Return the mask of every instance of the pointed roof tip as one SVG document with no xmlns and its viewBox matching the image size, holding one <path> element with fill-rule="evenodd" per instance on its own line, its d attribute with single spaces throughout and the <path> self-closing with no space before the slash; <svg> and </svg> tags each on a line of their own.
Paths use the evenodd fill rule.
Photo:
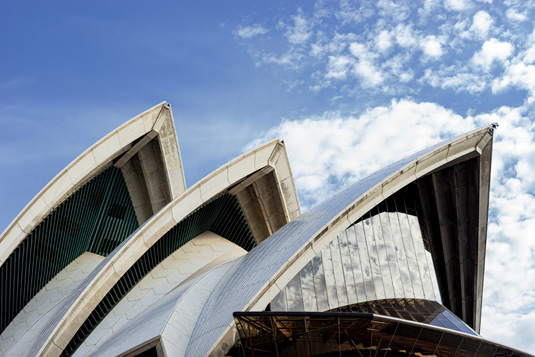
<svg viewBox="0 0 535 357">
<path fill-rule="evenodd" d="M 498 128 L 499 124 L 497 122 L 493 122 L 495 123 L 491 123 L 489 126 L 489 129 L 491 133 L 494 133 L 494 130 Z"/>
</svg>

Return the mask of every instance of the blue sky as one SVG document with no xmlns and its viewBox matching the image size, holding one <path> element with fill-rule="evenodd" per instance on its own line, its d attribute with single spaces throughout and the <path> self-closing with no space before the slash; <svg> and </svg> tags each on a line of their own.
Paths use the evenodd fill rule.
<svg viewBox="0 0 535 357">
<path fill-rule="evenodd" d="M 188 185 L 257 143 L 278 136 L 285 140 L 302 205 L 307 208 L 344 185 L 410 152 L 460 132 L 493 122 L 501 124 L 495 135 L 482 333 L 485 337 L 535 353 L 535 176 L 535 3 L 510 0 L 342 1 L 269 1 L 137 2 L 13 2 L 1 4 L 0 10 L 0 171 L 0 229 L 4 229 L 32 197 L 59 171 L 94 142 L 130 118 L 164 100 L 172 104 Z"/>
</svg>

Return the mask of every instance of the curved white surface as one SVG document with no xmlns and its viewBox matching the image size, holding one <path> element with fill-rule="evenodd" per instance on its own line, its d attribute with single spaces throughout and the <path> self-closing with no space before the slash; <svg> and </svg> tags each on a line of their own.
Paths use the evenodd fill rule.
<svg viewBox="0 0 535 357">
<path fill-rule="evenodd" d="M 233 263 L 232 261 L 216 267 L 202 275 L 186 282 L 169 293 L 155 304 L 144 310 L 136 319 L 129 321 L 120 328 L 107 340 L 102 343 L 92 356 L 106 356 L 117 355 L 136 348 L 150 340 L 159 339 L 167 356 L 185 356 L 188 344 L 190 343 L 191 335 L 201 311 L 216 284 L 223 278 Z"/>
<path fill-rule="evenodd" d="M 62 300 L 72 292 L 97 266 L 105 257 L 91 253 L 86 252 L 72 262 L 58 274 L 42 289 L 33 298 L 6 328 L 0 336 L 0 355 L 25 355 L 27 351 L 26 347 L 28 342 L 36 338 L 40 332 L 38 327 L 46 323 Z"/>
<path fill-rule="evenodd" d="M 219 283 L 204 308 L 192 336 L 192 342 L 187 351 L 187 356 L 222 355 L 234 344 L 233 331 L 234 324 L 232 314 L 235 311 L 263 310 L 266 306 L 304 265 L 309 261 L 350 225 L 377 204 L 414 180 L 466 155 L 473 155 L 482 151 L 492 136 L 489 127 L 485 127 L 424 149 L 390 165 L 351 185 L 286 225 L 246 255 L 238 260 L 224 280 Z"/>
<path fill-rule="evenodd" d="M 278 173 L 278 168 L 289 168 L 283 143 L 278 140 L 273 140 L 248 153 L 236 158 L 207 176 L 171 202 L 146 222 L 128 238 L 115 249 L 83 283 L 62 305 L 56 312 L 50 323 L 42 329 L 41 336 L 27 346 L 30 354 L 60 354 L 83 322 L 106 294 L 127 270 L 155 243 L 168 231 L 189 214 L 210 200 L 255 172 L 268 168 L 274 169 L 279 185 L 283 182 L 293 182 L 290 169 L 285 169 Z M 294 190 L 288 185 L 284 195 L 287 213 L 290 216 L 299 212 L 297 196 Z"/>
<path fill-rule="evenodd" d="M 130 291 L 112 310 L 95 329 L 75 352 L 75 356 L 86 356 L 99 349 L 109 339 L 123 329 L 125 325 L 133 323 L 137 324 L 139 332 L 144 330 L 145 321 L 141 318 L 136 318 L 151 306 L 156 304 L 168 294 L 186 281 L 204 273 L 217 266 L 246 254 L 246 250 L 214 233 L 207 231 L 185 244 L 159 264 Z M 139 337 L 138 344 L 146 340 L 143 333 Z M 188 311 L 184 316 L 190 316 L 192 312 Z M 123 350 L 124 351 L 135 346 L 131 346 Z M 165 323 L 160 328 L 164 329 Z M 118 340 L 124 340 L 119 337 Z"/>
<path fill-rule="evenodd" d="M 45 186 L 27 205 L 17 216 L 0 236 L 0 267 L 13 251 L 21 242 L 48 214 L 77 188 L 108 164 L 116 157 L 128 150 L 133 142 L 155 130 L 154 136 L 163 128 L 172 137 L 166 140 L 176 141 L 176 150 L 178 150 L 178 144 L 174 130 L 172 122 L 163 127 L 164 123 L 157 121 L 162 108 L 167 108 L 167 104 L 163 102 L 144 112 L 128 121 L 104 137 L 84 152 L 74 160 Z M 169 163 L 164 159 L 167 169 L 174 170 L 169 173 L 178 180 L 183 175 L 181 163 Z M 170 156 L 178 153 L 169 151 Z"/>
</svg>

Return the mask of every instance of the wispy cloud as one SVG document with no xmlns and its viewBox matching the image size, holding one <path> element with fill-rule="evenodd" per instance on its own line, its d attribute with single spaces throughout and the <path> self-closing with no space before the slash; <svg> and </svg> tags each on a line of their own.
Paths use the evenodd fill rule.
<svg viewBox="0 0 535 357">
<path fill-rule="evenodd" d="M 529 89 L 530 85 L 523 79 L 531 74 L 531 63 L 513 59 L 515 54 L 534 46 L 525 42 L 525 33 L 504 31 L 508 19 L 525 17 L 529 14 L 535 15 L 535 9 L 524 3 L 511 3 L 509 7 L 502 4 L 484 3 L 461 0 L 425 0 L 422 6 L 415 3 L 401 4 L 385 0 L 374 3 L 363 3 L 355 4 L 342 0 L 338 6 L 318 2 L 310 13 L 299 8 L 294 14 L 274 19 L 270 27 L 261 27 L 261 32 L 270 31 L 270 35 L 286 41 L 286 49 L 278 44 L 277 49 L 257 47 L 250 42 L 258 65 L 280 65 L 290 69 L 303 69 L 309 73 L 309 88 L 314 91 L 338 89 L 339 95 L 352 96 L 358 88 L 387 94 L 400 93 L 404 90 L 412 93 L 422 90 L 420 85 L 426 83 L 436 88 L 474 94 L 503 92 L 511 88 Z M 366 55 L 356 55 L 351 50 L 352 44 L 358 44 Z M 243 27 L 244 33 L 256 33 L 252 27 Z M 349 84 L 345 86 L 333 85 L 342 82 Z M 424 68 L 417 69 L 420 64 L 425 64 Z"/>
<path fill-rule="evenodd" d="M 268 30 L 262 26 L 258 24 L 256 24 L 252 26 L 246 26 L 244 27 L 240 26 L 236 31 L 235 29 L 235 34 L 240 37 L 245 39 L 249 39 L 259 35 L 263 35 L 269 32 L 268 31 Z"/>
<path fill-rule="evenodd" d="M 279 27 L 285 30 L 284 34 L 290 43 L 294 45 L 303 45 L 311 38 L 312 34 L 312 26 L 309 20 L 303 16 L 302 12 L 300 10 L 297 15 L 292 16 L 292 24 L 287 24 L 282 21 L 279 21 Z"/>
</svg>

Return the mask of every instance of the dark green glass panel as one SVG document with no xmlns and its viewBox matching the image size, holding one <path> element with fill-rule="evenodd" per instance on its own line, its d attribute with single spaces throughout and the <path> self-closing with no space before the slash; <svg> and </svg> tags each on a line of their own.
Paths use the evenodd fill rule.
<svg viewBox="0 0 535 357">
<path fill-rule="evenodd" d="M 51 212 L 21 243 L 13 252 L 0 269 L 0 332 L 4 330 L 29 301 L 57 274 L 80 255 L 87 251 L 106 256 L 138 227 L 133 207 L 120 168 L 110 167 L 99 174 L 76 191 Z"/>
<path fill-rule="evenodd" d="M 94 329 L 103 319 L 136 284 L 157 265 L 186 243 L 205 231 L 211 231 L 229 240 L 247 250 L 252 249 L 255 245 L 254 239 L 237 199 L 232 195 L 225 193 L 207 203 L 186 217 L 169 231 L 140 257 L 112 288 L 81 326 L 64 351 L 62 356 L 71 356 Z"/>
</svg>

